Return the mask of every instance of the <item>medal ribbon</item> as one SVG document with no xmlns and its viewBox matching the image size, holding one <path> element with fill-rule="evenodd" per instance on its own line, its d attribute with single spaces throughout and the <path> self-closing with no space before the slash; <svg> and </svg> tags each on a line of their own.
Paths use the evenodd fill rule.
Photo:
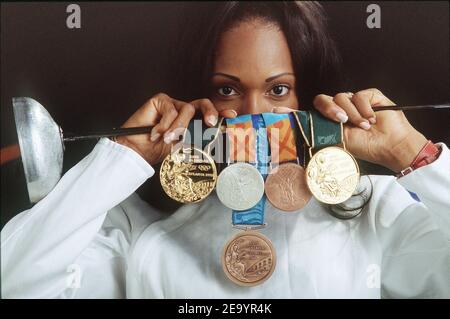
<svg viewBox="0 0 450 319">
<path fill-rule="evenodd" d="M 261 174 L 265 180 L 269 172 L 269 160 L 274 163 L 296 161 L 300 157 L 304 160 L 303 156 L 298 156 L 297 151 L 302 143 L 296 144 L 300 140 L 295 136 L 299 134 L 293 129 L 298 126 L 293 114 L 284 114 L 264 113 L 255 115 L 245 115 L 232 119 L 226 119 L 227 124 L 227 128 L 234 128 L 243 129 L 240 131 L 227 130 L 230 143 L 230 160 L 237 161 L 244 159 L 255 166 Z M 232 219 L 233 225 L 264 225 L 264 211 L 266 198 L 265 194 L 256 205 L 248 210 L 232 212 Z M 243 133 L 247 136 L 244 140 L 242 136 Z"/>
<path fill-rule="evenodd" d="M 306 146 L 310 147 L 311 143 L 311 138 L 310 119 L 309 121 L 310 113 L 307 111 L 297 111 L 292 115 L 294 116 L 296 121 L 298 120 L 297 125 L 298 129 L 299 127 L 300 135 L 299 133 L 300 138 L 296 140 L 300 141 L 303 140 L 306 145 Z"/>
<path fill-rule="evenodd" d="M 343 131 L 342 124 L 333 121 L 326 118 L 315 110 L 310 111 L 310 126 L 312 139 L 311 142 L 311 148 L 315 150 L 319 150 L 326 147 L 341 144 L 343 143 Z"/>
<path fill-rule="evenodd" d="M 297 148 L 296 144 L 295 131 L 294 129 L 296 125 L 292 114 L 284 114 L 264 113 L 262 114 L 267 130 L 267 134 L 269 142 L 271 155 L 271 163 L 276 164 L 284 162 L 297 161 Z"/>
<path fill-rule="evenodd" d="M 241 162 L 256 163 L 256 137 L 255 132 L 253 125 L 252 115 L 244 115 L 231 119 L 226 119 L 227 125 L 227 133 L 230 143 L 230 154 L 229 156 L 230 162 Z"/>
<path fill-rule="evenodd" d="M 311 148 L 311 141 L 310 118 L 310 113 L 307 111 L 296 111 L 290 114 L 294 119 L 295 124 L 296 139 L 296 143 L 298 151 L 298 155 L 302 154 L 303 156 L 301 159 L 299 155 L 299 161 L 301 161 L 301 165 L 304 167 L 306 166 L 308 161 L 307 157 L 306 150 Z"/>
<path fill-rule="evenodd" d="M 265 127 L 264 120 L 261 115 L 243 115 L 232 119 L 226 119 L 227 125 L 227 132 L 230 143 L 230 161 L 238 161 L 247 162 L 257 168 L 265 180 L 268 173 L 269 159 L 269 150 L 267 132 Z M 258 203 L 250 209 L 241 211 L 232 210 L 232 221 L 233 225 L 264 225 L 264 213 L 266 197 L 264 195 Z M 236 131 L 228 128 L 239 128 Z M 241 135 L 245 134 L 245 138 Z"/>
</svg>

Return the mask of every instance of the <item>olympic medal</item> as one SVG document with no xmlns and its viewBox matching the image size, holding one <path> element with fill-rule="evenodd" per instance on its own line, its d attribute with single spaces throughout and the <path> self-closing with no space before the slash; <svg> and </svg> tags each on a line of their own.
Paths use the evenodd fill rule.
<svg viewBox="0 0 450 319">
<path fill-rule="evenodd" d="M 352 210 L 345 210 L 339 207 L 340 206 L 330 205 L 330 209 L 329 214 L 339 219 L 346 220 L 354 218 L 359 216 L 363 210 L 363 208 L 362 207 L 358 209 Z"/>
<path fill-rule="evenodd" d="M 217 170 L 213 159 L 206 153 L 194 147 L 190 147 L 170 154 L 165 158 L 161 165 L 160 174 L 161 185 L 168 196 L 177 201 L 183 203 L 193 203 L 201 201 L 211 193 L 215 186 L 217 178 Z"/>
<path fill-rule="evenodd" d="M 293 163 L 285 163 L 275 168 L 268 176 L 265 183 L 265 190 L 266 196 L 273 206 L 284 211 L 294 211 L 303 208 L 308 202 L 312 196 L 312 195 L 306 183 L 305 170 L 300 165 Z"/>
<path fill-rule="evenodd" d="M 347 200 L 342 203 L 335 205 L 330 205 L 330 214 L 337 218 L 342 219 L 351 219 L 356 217 L 361 214 L 361 213 L 370 200 L 373 192 L 373 186 L 369 176 L 365 176 L 365 178 L 361 178 L 359 183 L 355 191 L 351 197 Z"/>
<path fill-rule="evenodd" d="M 252 231 L 243 231 L 233 238 L 225 245 L 222 256 L 222 264 L 224 272 L 229 279 L 238 285 L 243 286 L 254 286 L 262 283 L 269 278 L 275 269 L 276 261 L 275 249 L 269 239 L 260 233 Z"/>
<path fill-rule="evenodd" d="M 229 166 L 222 171 L 217 180 L 216 192 L 220 201 L 226 206 L 234 210 L 240 211 L 248 209 L 256 205 L 260 200 L 264 194 L 264 179 L 257 169 L 252 165 L 245 163 L 236 163 Z"/>
<path fill-rule="evenodd" d="M 354 192 L 358 184 L 360 175 L 358 165 L 352 155 L 340 147 L 333 146 L 327 147 L 317 152 L 310 160 L 306 169 L 306 178 L 307 184 L 311 192 L 318 201 L 328 204 L 338 204 L 343 202 L 350 198 Z"/>
</svg>

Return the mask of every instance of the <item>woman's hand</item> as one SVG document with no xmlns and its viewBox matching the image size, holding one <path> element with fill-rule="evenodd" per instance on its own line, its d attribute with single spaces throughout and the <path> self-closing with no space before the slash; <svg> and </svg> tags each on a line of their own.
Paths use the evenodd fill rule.
<svg viewBox="0 0 450 319">
<path fill-rule="evenodd" d="M 178 139 L 197 111 L 202 111 L 204 122 L 210 127 L 217 125 L 219 113 L 210 100 L 206 99 L 200 99 L 188 103 L 174 99 L 165 94 L 161 93 L 151 98 L 130 117 L 121 127 L 124 128 L 129 127 L 150 126 L 154 126 L 150 134 L 145 134 L 121 136 L 117 137 L 116 141 L 121 144 L 131 148 L 141 155 L 149 164 L 154 165 L 163 160 L 171 150 L 172 143 Z M 224 117 L 230 117 L 237 116 L 235 112 L 226 109 L 219 114 Z"/>
<path fill-rule="evenodd" d="M 355 157 L 384 166 L 397 173 L 408 166 L 426 143 L 426 138 L 409 123 L 402 111 L 385 111 L 374 113 L 373 107 L 385 105 L 396 105 L 377 89 L 366 89 L 353 94 L 340 93 L 333 97 L 325 95 L 318 95 L 314 100 L 314 106 L 322 114 L 332 120 L 346 122 L 344 126 L 344 138 L 348 149 Z"/>
<path fill-rule="evenodd" d="M 316 96 L 313 102 L 316 109 L 326 117 L 332 120 L 345 123 L 344 128 L 344 139 L 347 148 L 355 157 L 384 166 L 396 172 L 408 167 L 428 140 L 410 124 L 402 111 L 383 111 L 375 113 L 372 109 L 377 106 L 396 105 L 377 89 L 365 89 L 354 94 L 348 93 L 339 93 L 333 97 L 322 94 Z"/>
</svg>

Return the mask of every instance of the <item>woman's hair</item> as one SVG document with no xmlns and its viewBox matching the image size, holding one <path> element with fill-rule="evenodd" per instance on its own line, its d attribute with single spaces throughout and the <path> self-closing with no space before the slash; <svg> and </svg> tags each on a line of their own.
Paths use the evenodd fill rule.
<svg viewBox="0 0 450 319">
<path fill-rule="evenodd" d="M 218 2 L 192 3 L 186 4 L 182 11 L 183 16 L 179 18 L 180 24 L 179 38 L 173 49 L 173 67 L 170 94 L 175 98 L 187 101 L 207 97 L 209 92 L 209 83 L 212 71 L 215 48 L 222 33 L 242 22 L 257 18 L 278 26 L 285 36 L 290 50 L 297 82 L 296 91 L 300 105 L 305 109 L 310 109 L 314 96 L 322 93 L 333 95 L 339 91 L 340 59 L 334 42 L 330 37 L 327 29 L 325 16 L 321 5 L 315 2 L 291 1 L 261 2 L 246 2 L 231 1 L 227 2 Z"/>
</svg>

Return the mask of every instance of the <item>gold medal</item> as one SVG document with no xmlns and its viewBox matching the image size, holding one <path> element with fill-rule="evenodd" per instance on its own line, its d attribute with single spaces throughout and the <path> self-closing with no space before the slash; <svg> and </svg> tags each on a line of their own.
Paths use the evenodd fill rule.
<svg viewBox="0 0 450 319">
<path fill-rule="evenodd" d="M 352 155 L 342 148 L 333 146 L 322 149 L 313 155 L 308 164 L 306 170 L 306 179 L 308 187 L 317 200 L 324 203 L 331 204 L 338 204 L 343 202 L 350 198 L 358 185 L 360 175 L 358 166 L 356 161 Z"/>
<path fill-rule="evenodd" d="M 211 152 L 210 147 L 217 139 L 221 131 L 221 126 L 224 118 L 220 118 L 216 127 L 216 132 L 214 137 L 207 145 L 204 151 L 193 146 L 181 146 L 179 150 L 171 153 L 165 158 L 161 165 L 160 172 L 160 181 L 163 189 L 168 196 L 177 201 L 183 203 L 193 203 L 198 202 L 206 198 L 213 190 L 216 184 L 217 178 L 217 170 L 216 165 L 212 157 L 210 156 Z M 183 144 L 185 139 L 185 134 L 183 137 Z"/>
<path fill-rule="evenodd" d="M 342 122 L 338 124 L 328 120 L 318 113 L 314 111 L 309 113 L 311 137 L 311 143 L 309 149 L 310 160 L 306 168 L 306 182 L 311 192 L 317 200 L 323 203 L 332 205 L 342 203 L 350 198 L 358 186 L 360 174 L 358 165 L 355 159 L 345 148 L 343 128 Z M 319 150 L 313 156 L 311 151 L 317 147 Z M 342 144 L 342 147 L 337 146 Z"/>
<path fill-rule="evenodd" d="M 211 193 L 215 186 L 217 178 L 217 171 L 215 163 L 210 155 L 194 147 L 187 147 L 168 155 L 161 164 L 160 175 L 161 185 L 168 196 L 177 201 L 183 203 L 193 203 L 198 202 L 204 199 Z"/>
<path fill-rule="evenodd" d="M 254 286 L 262 283 L 269 278 L 275 269 L 276 259 L 275 250 L 269 239 L 260 233 L 253 231 L 244 231 L 235 236 L 225 245 L 222 256 L 222 264 L 224 272 L 229 279 L 238 285 L 243 286 Z"/>
</svg>

